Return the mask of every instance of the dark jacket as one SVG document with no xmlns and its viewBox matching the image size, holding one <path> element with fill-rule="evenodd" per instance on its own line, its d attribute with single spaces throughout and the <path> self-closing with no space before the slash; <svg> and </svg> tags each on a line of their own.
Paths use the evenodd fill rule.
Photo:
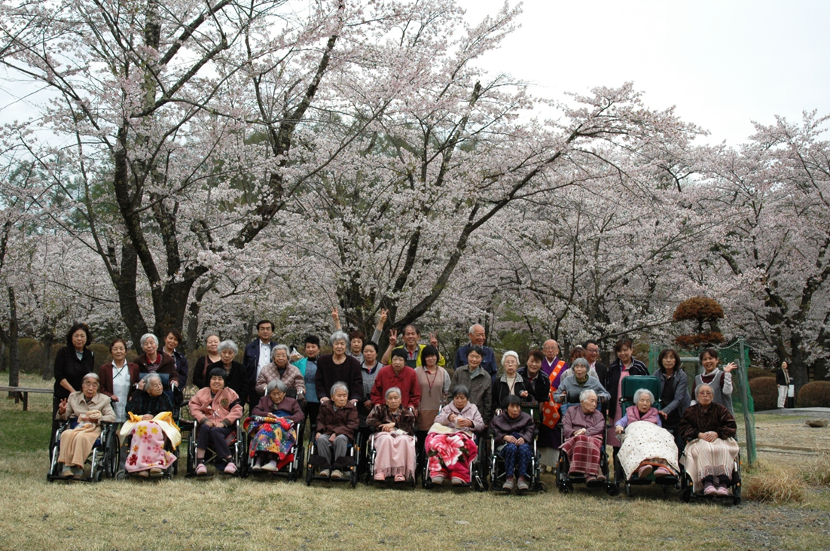
<svg viewBox="0 0 830 551">
<path fill-rule="evenodd" d="M 608 368 L 603 362 L 597 361 L 594 366 L 595 371 L 599 380 L 604 384 L 605 381 L 607 381 L 608 373 Z"/>
<path fill-rule="evenodd" d="M 491 376 L 494 380 L 498 372 L 498 367 L 493 349 L 486 346 L 481 346 L 484 353 L 481 364 L 481 365 Z M 460 367 L 468 364 L 467 356 L 472 345 L 470 342 L 457 349 L 454 361 L 454 366 L 456 369 Z"/>
<path fill-rule="evenodd" d="M 178 376 L 178 385 L 183 389 L 187 384 L 189 368 L 189 364 L 187 358 L 175 348 L 172 356 L 176 365 L 176 369 Z"/>
<path fill-rule="evenodd" d="M 701 432 L 715 431 L 722 440 L 730 437 L 734 437 L 737 431 L 737 425 L 733 416 L 726 407 L 713 402 L 705 412 L 699 404 L 695 404 L 686 409 L 681 419 L 678 429 L 680 434 L 686 442 L 696 439 Z"/>
<path fill-rule="evenodd" d="M 479 410 L 486 425 L 488 425 L 492 416 L 492 381 L 490 375 L 485 369 L 481 368 L 477 369 L 475 376 L 472 375 L 467 365 L 456 369 L 452 377 L 451 389 L 460 384 L 466 386 L 469 390 L 469 400 L 475 404 Z"/>
<path fill-rule="evenodd" d="M 112 362 L 102 365 L 99 369 L 100 389 L 99 391 L 112 399 L 114 397 L 113 390 L 113 366 Z M 127 367 L 130 378 L 130 390 L 128 396 L 128 401 L 136 391 L 135 386 L 140 380 L 140 372 L 138 364 L 127 362 Z"/>
<path fill-rule="evenodd" d="M 167 374 L 178 377 L 176 363 L 172 356 L 165 353 L 161 350 L 158 350 L 157 353 L 161 358 L 158 368 L 155 372 L 161 374 Z M 139 371 L 143 374 L 150 373 L 146 356 L 146 354 L 142 354 L 137 358 L 135 363 L 139 366 Z"/>
<path fill-rule="evenodd" d="M 492 411 L 502 408 L 502 404 L 504 399 L 511 394 L 510 387 L 504 374 L 494 381 L 492 387 Z M 528 391 L 528 397 L 521 400 L 529 402 L 533 396 L 530 384 L 524 380 L 523 376 L 517 373 L 516 381 L 515 381 L 512 394 L 520 397 L 522 391 Z"/>
<path fill-rule="evenodd" d="M 622 365 L 619 359 L 615 359 L 609 368 L 607 381 L 600 381 L 611 396 L 609 404 L 610 411 L 614 412 L 619 399 L 618 392 L 620 377 L 621 375 Z M 649 376 L 648 370 L 644 363 L 635 358 L 629 370 L 629 375 L 636 375 Z"/>
<path fill-rule="evenodd" d="M 126 411 L 138 415 L 145 415 L 147 414 L 155 416 L 163 412 L 173 411 L 173 407 L 168 396 L 164 392 L 155 398 L 145 391 L 136 389 L 126 407 Z"/>
<path fill-rule="evenodd" d="M 515 419 L 511 419 L 506 411 L 499 415 L 493 418 L 490 426 L 492 434 L 494 438 L 494 443 L 498 446 L 505 443 L 503 438 L 507 435 L 512 435 L 516 434 L 530 444 L 533 440 L 535 425 L 532 417 L 528 414 L 524 412 L 520 412 L 519 416 Z"/>
<path fill-rule="evenodd" d="M 288 414 L 286 418 L 291 420 L 296 423 L 302 422 L 305 418 L 301 408 L 296 399 L 286 396 L 283 399 L 276 407 L 271 400 L 270 396 L 266 395 L 261 398 L 251 412 L 251 415 L 265 417 L 273 412 L 282 411 Z"/>
<path fill-rule="evenodd" d="M 776 384 L 783 386 L 788 386 L 789 383 L 788 378 L 783 369 L 779 367 L 776 371 Z"/>
<path fill-rule="evenodd" d="M 61 380 L 66 379 L 76 392 L 81 390 L 84 375 L 94 371 L 94 359 L 92 351 L 87 348 L 84 348 L 81 360 L 78 360 L 74 347 L 64 347 L 57 351 L 54 363 L 54 374 L 55 378 L 54 391 L 54 397 L 60 399 L 69 397 L 70 392 L 60 385 Z"/>
<path fill-rule="evenodd" d="M 367 426 L 377 430 L 380 425 L 394 422 L 396 429 L 400 429 L 410 435 L 414 435 L 415 419 L 415 414 L 411 408 L 407 408 L 399 407 L 397 414 L 393 416 L 390 412 L 387 404 L 374 406 L 367 419 Z"/>
<path fill-rule="evenodd" d="M 249 381 L 249 390 L 253 398 L 255 390 L 257 375 L 257 369 L 260 351 L 260 339 L 256 338 L 255 340 L 247 344 L 244 350 L 243 361 L 243 365 Z M 273 340 L 270 343 L 271 354 L 273 349 L 278 343 Z M 274 359 L 269 352 L 269 362 Z"/>
<path fill-rule="evenodd" d="M 325 398 L 330 398 L 329 393 L 332 386 L 339 381 L 345 383 L 349 390 L 349 400 L 360 400 L 363 395 L 363 381 L 360 364 L 354 357 L 345 356 L 345 361 L 338 365 L 333 360 L 333 356 L 329 354 L 318 357 L 315 384 L 318 400 Z"/>
<path fill-rule="evenodd" d="M 663 399 L 665 393 L 665 398 L 662 405 L 662 411 L 669 415 L 668 420 L 675 420 L 678 422 L 687 408 L 689 407 L 691 400 L 688 389 L 688 377 L 682 369 L 676 369 L 672 378 L 668 380 L 662 368 L 657 370 L 654 374 L 658 379 L 660 396 L 656 398 Z M 676 423 L 669 423 L 670 426 Z M 667 396 L 671 396 L 670 401 Z"/>
<path fill-rule="evenodd" d="M 353 441 L 355 432 L 359 424 L 357 409 L 350 401 L 345 406 L 334 410 L 333 402 L 329 401 L 321 405 L 317 421 L 316 432 L 325 435 L 335 434 L 340 435 L 345 435 L 351 441 Z"/>
<path fill-rule="evenodd" d="M 234 390 L 239 397 L 239 402 L 243 407 L 248 403 L 249 381 L 242 364 L 232 360 L 230 372 L 226 372 L 226 386 Z M 213 369 L 218 368 L 225 370 L 224 364 L 221 360 L 212 364 L 207 367 L 208 380 L 204 382 L 207 387 L 209 384 L 209 374 Z"/>
<path fill-rule="evenodd" d="M 527 367 L 523 367 L 517 371 L 525 381 L 533 397 L 540 404 L 548 401 L 550 392 L 550 381 L 549 377 L 545 375 L 543 371 L 539 370 L 536 378 L 535 378 L 531 384 L 527 371 Z"/>
</svg>

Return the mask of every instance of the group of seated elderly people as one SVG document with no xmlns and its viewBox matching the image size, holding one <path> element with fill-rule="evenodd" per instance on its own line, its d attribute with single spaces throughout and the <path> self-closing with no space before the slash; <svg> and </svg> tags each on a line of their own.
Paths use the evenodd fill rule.
<svg viewBox="0 0 830 551">
<path fill-rule="evenodd" d="M 386 367 L 376 360 L 377 347 L 372 341 L 347 344 L 348 335 L 338 331 L 331 336 L 333 354 L 290 364 L 288 346 L 274 345 L 269 363 L 259 371 L 254 388 L 247 384 L 251 378 L 236 374 L 235 344 L 227 340 L 215 347 L 218 358 L 204 357 L 203 384 L 187 405 L 197 423 L 196 476 L 207 474 L 204 458 L 208 445 L 215 451 L 217 470 L 233 475 L 237 469 L 228 446 L 228 437 L 242 418 L 248 392 L 257 400 L 244 423 L 254 470 L 277 471 L 293 458 L 289 454 L 298 438 L 297 425 L 305 419 L 309 364 L 314 364 L 313 380 L 320 407 L 312 429 L 322 476 L 341 478 L 349 465 L 348 448 L 362 422 L 374 435 L 376 480 L 404 481 L 416 476 L 416 433 L 420 434 L 430 479 L 437 486 L 449 479 L 455 485 L 470 483 L 470 464 L 480 452 L 476 437 L 489 429 L 507 471 L 505 489 L 526 489 L 536 423 L 520 406 L 549 399 L 538 390 L 543 386 L 553 390 L 553 400 L 562 404 L 562 451 L 568 455 L 571 473 L 583 473 L 588 481 L 605 479 L 598 466 L 606 420 L 599 403 L 611 397 L 584 357 L 573 358 L 566 377 L 560 377 L 558 389 L 529 379 L 540 370 L 529 361 L 522 380 L 517 353 L 510 351 L 502 356 L 503 375 L 491 376 L 481 363 L 488 354 L 476 343 L 466 347 L 468 365 L 459 366 L 451 378 L 439 364 L 444 360 L 433 346 L 404 346 L 390 350 Z M 676 351 L 665 350 L 658 359 L 664 410 L 654 408 L 655 396 L 642 388 L 614 425 L 613 435 L 620 438 L 618 457 L 626 477 L 667 476 L 679 473 L 677 441 L 686 446 L 685 467 L 697 490 L 709 495 L 727 494 L 733 462 L 737 454 L 736 423 L 728 408 L 715 400 L 725 393 L 702 380 L 695 388 L 696 403 L 690 407 L 679 395 L 685 393 L 685 381 Z M 104 383 L 93 372 L 83 375 L 81 389 L 55 403 L 57 419 L 76 418 L 77 425 L 61 434 L 59 459 L 64 477 L 82 477 L 84 463 L 100 431 L 100 421 L 122 422 L 122 470 L 138 476 L 158 476 L 177 460 L 171 450 L 181 443 L 181 435 L 171 415 L 174 406 L 163 390 L 157 369 L 165 365 L 165 352 L 157 350 L 158 338 L 147 334 L 140 368 L 125 361 L 126 343 L 118 338 L 111 346 L 113 361 L 102 368 Z M 354 361 L 355 350 L 365 351 L 369 352 L 359 363 Z M 75 329 L 66 339 L 74 344 L 81 329 Z M 667 423 L 679 434 L 677 439 L 662 427 Z M 438 378 L 437 399 L 428 399 Z M 422 395 L 430 406 L 419 411 Z M 360 418 L 358 405 L 369 413 Z M 174 367 L 164 369 L 174 376 Z"/>
</svg>

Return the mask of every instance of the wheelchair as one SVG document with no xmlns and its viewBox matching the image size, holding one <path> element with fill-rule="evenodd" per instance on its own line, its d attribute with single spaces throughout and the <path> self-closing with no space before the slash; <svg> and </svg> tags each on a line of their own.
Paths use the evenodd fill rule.
<svg viewBox="0 0 830 551">
<path fill-rule="evenodd" d="M 323 480 L 331 482 L 349 482 L 352 488 L 356 487 L 358 479 L 357 473 L 362 441 L 360 433 L 356 430 L 354 436 L 354 441 L 349 443 L 347 447 L 347 464 L 342 465 L 339 469 L 348 475 L 341 478 L 334 478 L 322 476 L 319 473 L 322 467 L 322 462 L 318 460 L 316 450 L 317 445 L 313 433 L 310 434 L 310 438 L 306 460 L 306 485 L 310 486 L 314 480 Z"/>
<path fill-rule="evenodd" d="M 246 436 L 241 423 L 237 421 L 233 430 L 226 439 L 231 453 L 232 460 L 238 469 L 232 476 L 244 477 L 248 462 L 244 460 L 246 453 Z M 197 463 L 197 437 L 198 423 L 194 420 L 190 425 L 188 433 L 186 475 L 189 478 L 196 478 L 195 472 Z M 213 462 L 217 459 L 216 453 L 211 446 L 207 446 L 204 459 L 206 464 Z M 172 465 L 176 466 L 177 461 Z"/>
<path fill-rule="evenodd" d="M 182 416 L 182 408 L 188 411 L 183 392 L 177 385 L 170 387 L 171 377 L 177 382 L 176 376 L 164 373 L 158 373 L 163 386 L 163 392 L 169 399 L 173 407 L 171 411 L 174 423 L 182 434 L 182 442 L 184 442 L 184 429 L 181 422 Z M 176 461 L 168 468 L 163 470 L 161 477 L 166 479 L 170 479 L 178 473 L 178 466 L 180 459 L 180 454 L 179 447 L 174 448 L 167 438 L 165 438 L 164 449 L 176 456 Z M 116 480 L 123 480 L 130 477 L 137 478 L 145 478 L 139 476 L 135 473 L 131 473 L 123 469 L 116 472 Z M 129 449 L 129 445 L 132 439 L 132 435 L 127 435 L 122 443 L 121 449 Z M 189 428 L 190 424 L 184 423 Z"/>
<path fill-rule="evenodd" d="M 582 473 L 569 473 L 570 461 L 566 453 L 560 449 L 555 475 L 557 487 L 560 493 L 565 494 L 574 492 L 574 484 L 585 484 L 587 488 L 604 488 L 607 494 L 613 496 L 618 495 L 619 491 L 615 483 L 609 479 L 609 460 L 606 447 L 607 429 L 604 429 L 601 434 L 602 440 L 600 447 L 600 470 L 605 478 L 605 481 L 595 480 L 588 482 L 586 476 Z M 565 442 L 562 420 L 561 418 L 557 427 L 560 432 L 560 442 Z M 597 407 L 598 411 L 603 411 L 601 402 Z M 579 404 L 569 404 L 569 407 L 579 407 Z"/>
<path fill-rule="evenodd" d="M 685 450 L 681 453 L 680 464 L 680 498 L 684 503 L 688 503 L 694 500 L 729 502 L 736 506 L 741 503 L 741 463 L 742 465 L 740 450 L 733 463 L 733 467 L 728 487 L 732 493 L 726 496 L 710 495 L 708 496 L 703 493 L 702 488 L 695 492 L 693 485 L 693 481 L 684 466 Z"/>
<path fill-rule="evenodd" d="M 117 432 L 117 423 L 101 422 L 102 432 L 96 440 L 91 451 L 84 464 L 84 471 L 89 475 L 79 479 L 62 476 L 62 467 L 58 461 L 60 450 L 60 438 L 63 431 L 74 429 L 78 424 L 76 419 L 61 423 L 56 432 L 54 445 L 51 451 L 51 461 L 47 479 L 50 483 L 55 480 L 77 480 L 89 482 L 100 482 L 104 476 L 111 478 L 115 476 L 119 463 L 119 444 Z"/>
<path fill-rule="evenodd" d="M 522 411 L 529 414 L 537 423 L 531 444 L 532 454 L 527 477 L 529 485 L 529 490 L 517 490 L 519 494 L 545 492 L 547 488 L 541 480 L 541 456 L 537 449 L 539 410 L 538 403 L 534 401 L 533 403 L 522 403 Z M 490 434 L 490 479 L 491 488 L 495 491 L 505 491 L 503 487 L 507 476 L 504 459 L 496 452 L 495 438 Z M 504 414 L 503 410 L 496 410 L 496 416 Z"/>
<path fill-rule="evenodd" d="M 304 449 L 303 444 L 303 435 L 306 425 L 305 420 L 294 424 L 294 429 L 296 432 L 297 438 L 289 453 L 291 457 L 284 465 L 278 466 L 278 470 L 274 471 L 262 470 L 253 470 L 256 460 L 256 456 L 251 456 L 249 448 L 245 448 L 245 468 L 243 474 L 245 478 L 252 475 L 269 475 L 287 478 L 289 481 L 296 481 L 302 476 L 303 472 Z M 248 436 L 249 447 L 252 436 Z"/>
<path fill-rule="evenodd" d="M 375 437 L 379 433 L 375 432 L 369 435 L 366 446 L 367 463 L 366 476 L 365 480 L 369 486 L 373 483 L 390 485 L 395 484 L 393 476 L 387 476 L 384 482 L 374 479 L 377 450 L 374 444 Z M 416 485 L 417 465 L 417 457 L 416 459 L 416 467 L 406 481 L 413 489 Z M 415 449 L 417 450 L 417 438 L 413 435 Z"/>
<path fill-rule="evenodd" d="M 618 491 L 624 489 L 626 497 L 632 497 L 632 486 L 644 486 L 654 484 L 661 486 L 664 495 L 668 494 L 671 488 L 680 489 L 680 476 L 670 476 L 656 477 L 652 474 L 642 479 L 635 473 L 631 478 L 626 479 L 624 470 L 617 456 L 617 452 L 615 448 L 614 459 L 614 478 Z M 628 376 L 622 380 L 620 402 L 622 412 L 634 404 L 633 397 L 636 391 L 640 389 L 648 389 L 656 399 L 653 407 L 661 411 L 663 404 L 659 397 L 659 379 L 655 376 Z"/>
</svg>

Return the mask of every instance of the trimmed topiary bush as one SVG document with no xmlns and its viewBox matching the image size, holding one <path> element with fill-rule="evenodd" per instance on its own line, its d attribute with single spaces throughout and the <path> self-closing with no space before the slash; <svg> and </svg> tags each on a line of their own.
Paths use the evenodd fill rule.
<svg viewBox="0 0 830 551">
<path fill-rule="evenodd" d="M 830 382 L 826 381 L 815 381 L 803 386 L 800 390 L 797 397 L 797 407 L 830 407 Z"/>
<path fill-rule="evenodd" d="M 774 378 L 776 376 L 775 371 L 763 368 L 753 367 L 749 367 L 747 374 L 748 379 L 752 380 L 759 377 L 770 377 Z"/>
<path fill-rule="evenodd" d="M 754 403 L 754 407 L 755 411 L 773 410 L 777 408 L 777 403 L 778 393 L 776 381 L 774 377 L 757 377 L 749 381 L 750 390 Z"/>
</svg>

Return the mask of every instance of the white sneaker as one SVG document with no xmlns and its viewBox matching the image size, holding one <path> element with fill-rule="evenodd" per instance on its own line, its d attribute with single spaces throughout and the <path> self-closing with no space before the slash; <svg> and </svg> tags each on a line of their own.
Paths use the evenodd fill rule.
<svg viewBox="0 0 830 551">
<path fill-rule="evenodd" d="M 254 471 L 258 471 L 263 470 L 263 467 L 261 463 L 261 458 L 257 458 L 251 470 Z"/>
<path fill-rule="evenodd" d="M 261 465 L 261 470 L 266 471 L 273 472 L 277 471 L 277 464 L 275 460 L 271 460 L 265 465 Z"/>
</svg>

